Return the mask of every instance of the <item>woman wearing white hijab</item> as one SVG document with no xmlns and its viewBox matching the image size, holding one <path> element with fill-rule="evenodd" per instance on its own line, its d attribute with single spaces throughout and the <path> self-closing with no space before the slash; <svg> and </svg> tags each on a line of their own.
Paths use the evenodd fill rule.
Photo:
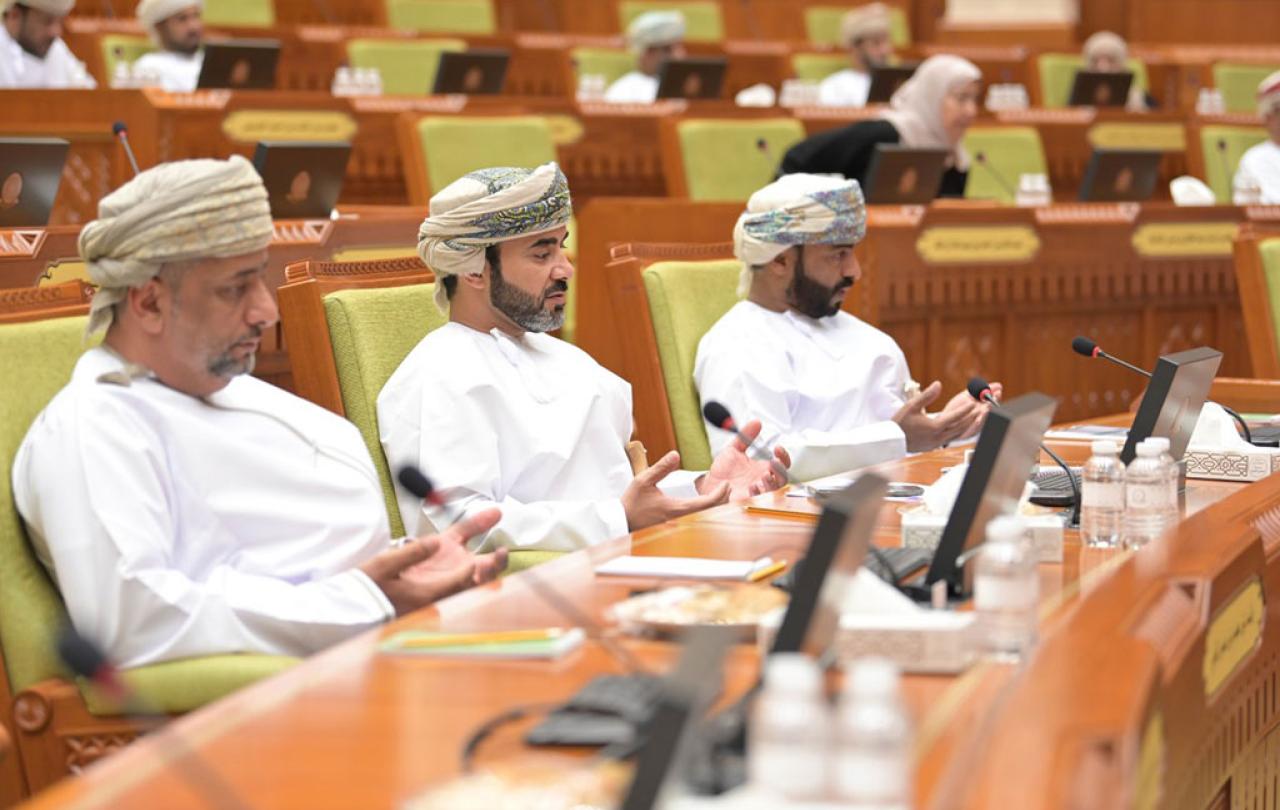
<svg viewBox="0 0 1280 810">
<path fill-rule="evenodd" d="M 1108 31 L 1099 31 L 1088 38 L 1082 47 L 1082 55 L 1085 61 L 1085 70 L 1109 73 L 1128 72 L 1128 50 L 1126 41 L 1115 33 Z M 1125 106 L 1126 110 L 1133 112 L 1147 112 L 1156 106 L 1155 101 L 1138 87 L 1135 75 Z"/>
<path fill-rule="evenodd" d="M 963 196 L 970 160 L 962 145 L 964 134 L 977 117 L 981 87 L 981 71 L 966 59 L 948 55 L 938 55 L 925 60 L 910 79 L 898 89 L 881 119 L 862 121 L 843 128 L 817 134 L 792 147 L 783 158 L 780 173 L 840 174 L 865 186 L 870 165 L 878 144 L 899 144 L 913 148 L 946 149 L 951 155 L 937 196 Z"/>
</svg>

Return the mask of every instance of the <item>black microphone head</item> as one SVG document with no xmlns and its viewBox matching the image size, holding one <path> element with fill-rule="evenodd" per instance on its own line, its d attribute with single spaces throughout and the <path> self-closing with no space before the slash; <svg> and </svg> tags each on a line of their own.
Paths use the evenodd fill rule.
<svg viewBox="0 0 1280 810">
<path fill-rule="evenodd" d="M 970 396 L 979 402 L 983 402 L 987 396 L 991 396 L 990 386 L 986 380 L 980 377 L 973 377 L 968 381 L 967 390 Z"/>
<path fill-rule="evenodd" d="M 115 121 L 112 127 L 113 134 L 118 137 L 123 133 L 127 133 L 127 127 L 123 121 Z"/>
<path fill-rule="evenodd" d="M 766 139 L 762 137 L 758 137 L 756 141 L 756 148 L 760 151 L 765 152 L 768 148 L 768 143 Z"/>
<path fill-rule="evenodd" d="M 1225 153 L 1228 147 L 1226 142 L 1224 138 L 1219 138 L 1216 143 L 1216 147 L 1218 151 Z"/>
<path fill-rule="evenodd" d="M 703 411 L 704 418 L 714 426 L 724 429 L 731 429 L 733 422 L 732 416 L 726 407 L 722 404 L 716 401 L 709 401 L 704 404 Z"/>
<path fill-rule="evenodd" d="M 405 465 L 398 470 L 397 480 L 405 489 L 418 498 L 427 499 L 431 498 L 434 493 L 434 486 L 428 477 L 413 465 Z"/>
<path fill-rule="evenodd" d="M 68 622 L 59 633 L 56 644 L 58 655 L 65 665 L 75 674 L 85 678 L 92 679 L 109 666 L 105 655 L 92 642 L 82 637 Z"/>
<path fill-rule="evenodd" d="M 979 151 L 975 153 L 974 158 L 977 162 L 982 163 L 986 163 L 987 159 L 984 151 Z"/>
<path fill-rule="evenodd" d="M 1078 336 L 1072 340 L 1072 349 L 1080 355 L 1092 358 L 1095 357 L 1098 349 L 1096 342 L 1084 336 Z"/>
</svg>

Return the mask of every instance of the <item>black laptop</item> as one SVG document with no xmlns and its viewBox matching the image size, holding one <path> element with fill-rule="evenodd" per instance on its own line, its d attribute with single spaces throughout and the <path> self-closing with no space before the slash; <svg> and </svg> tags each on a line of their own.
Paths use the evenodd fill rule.
<svg viewBox="0 0 1280 810">
<path fill-rule="evenodd" d="M 722 57 L 699 57 L 669 60 L 665 61 L 659 71 L 658 99 L 720 99 L 728 60 Z"/>
<path fill-rule="evenodd" d="M 260 89 L 267 90 L 274 89 L 280 50 L 280 41 L 272 39 L 240 39 L 206 43 L 204 47 L 203 62 L 196 89 L 232 89 L 237 90 Z"/>
<path fill-rule="evenodd" d="M 1110 149 L 1095 149 L 1085 172 L 1080 191 L 1080 200 L 1092 202 L 1144 202 L 1152 196 L 1157 182 L 1160 162 L 1164 153 L 1156 150 Z"/>
<path fill-rule="evenodd" d="M 919 149 L 893 144 L 877 144 L 868 171 L 864 190 L 868 204 L 927 204 L 935 199 L 939 194 L 949 152 L 941 149 Z"/>
<path fill-rule="evenodd" d="M 498 49 L 474 49 L 460 52 L 445 51 L 441 54 L 433 88 L 433 94 L 499 95 L 503 92 L 510 57 L 509 51 Z"/>
<path fill-rule="evenodd" d="M 1126 105 L 1134 77 L 1132 71 L 1106 72 L 1079 70 L 1075 75 L 1067 106 L 1114 107 L 1122 107 Z"/>
<path fill-rule="evenodd" d="M 47 225 L 58 190 L 69 149 L 69 141 L 55 138 L 0 138 L 0 227 L 43 227 Z"/>
<path fill-rule="evenodd" d="M 273 219 L 304 219 L 329 218 L 340 194 L 351 149 L 348 143 L 277 142 L 258 142 L 254 157 L 254 164 L 267 189 Z"/>
<path fill-rule="evenodd" d="M 867 100 L 867 104 L 888 103 L 893 95 L 914 73 L 918 65 L 913 64 L 875 66 L 870 73 L 870 83 Z"/>
</svg>

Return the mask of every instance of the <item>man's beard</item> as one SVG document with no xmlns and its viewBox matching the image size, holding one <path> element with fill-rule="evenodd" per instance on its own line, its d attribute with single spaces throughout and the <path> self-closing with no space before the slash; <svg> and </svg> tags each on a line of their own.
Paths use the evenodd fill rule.
<svg viewBox="0 0 1280 810">
<path fill-rule="evenodd" d="M 851 287 L 854 283 L 852 279 L 842 278 L 835 286 L 825 286 L 808 277 L 804 272 L 803 249 L 798 254 L 792 282 L 788 287 L 787 294 L 789 305 L 801 313 L 814 319 L 834 316 L 840 311 L 842 300 L 836 299 L 836 294 Z"/>
<path fill-rule="evenodd" d="M 254 370 L 256 362 L 256 352 L 251 353 L 242 359 L 234 357 L 230 352 L 237 344 L 255 339 L 261 339 L 262 329 L 258 327 L 252 327 L 251 331 L 235 341 L 230 348 L 211 359 L 207 365 L 208 372 L 213 376 L 227 379 L 242 374 L 250 374 Z"/>
<path fill-rule="evenodd" d="M 492 266 L 490 296 L 492 305 L 524 330 L 531 332 L 546 332 L 558 329 L 562 326 L 565 318 L 565 305 L 558 305 L 549 311 L 545 307 L 546 300 L 552 293 L 568 291 L 568 282 L 563 279 L 552 282 L 540 296 L 534 296 L 505 281 L 498 266 Z"/>
</svg>

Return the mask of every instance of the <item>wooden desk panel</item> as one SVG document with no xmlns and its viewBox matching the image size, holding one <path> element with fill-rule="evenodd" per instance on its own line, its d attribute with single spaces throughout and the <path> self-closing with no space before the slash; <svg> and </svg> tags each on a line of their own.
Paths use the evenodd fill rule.
<svg viewBox="0 0 1280 810">
<path fill-rule="evenodd" d="M 1230 777 L 1232 795 L 1256 795 L 1274 764 L 1263 745 L 1280 716 L 1268 686 L 1277 675 L 1280 646 L 1280 482 L 1279 478 L 1248 486 L 1191 483 L 1193 499 L 1204 489 L 1215 502 L 1185 520 L 1175 533 L 1137 554 L 1083 549 L 1069 536 L 1063 564 L 1043 566 L 1042 644 L 1021 669 L 982 662 L 959 677 L 907 676 L 905 696 L 917 720 L 917 806 L 927 808 L 1048 808 L 1132 806 L 1139 791 L 1150 788 L 1165 806 L 1204 808 Z M 595 674 L 623 669 L 597 642 L 558 662 L 462 662 L 377 655 L 376 639 L 409 627 L 470 630 L 530 627 L 564 623 L 533 591 L 526 572 L 458 596 L 338 647 L 169 726 L 254 807 L 393 807 L 432 784 L 457 775 L 459 745 L 479 724 L 513 705 L 563 699 Z M 673 522 L 551 562 L 533 572 L 600 619 L 608 604 L 649 583 L 597 578 L 593 566 L 619 553 L 718 554 L 745 560 L 767 549 L 791 557 L 804 543 L 811 523 L 746 513 L 737 503 Z M 204 806 L 172 767 L 179 748 L 162 734 L 146 739 L 34 799 L 33 808 L 117 806 L 179 808 Z M 1241 586 L 1257 578 L 1264 602 L 1258 646 L 1235 666 L 1226 691 L 1209 703 L 1200 680 L 1207 634 Z M 531 753 L 518 742 L 526 723 L 500 728 L 478 753 L 482 768 L 515 758 L 568 769 L 584 762 L 581 752 Z M 960 454 L 953 449 L 881 467 L 896 480 L 930 481 Z M 743 646 L 728 661 L 727 696 L 738 695 L 756 674 L 755 655 Z M 648 667 L 667 668 L 675 649 L 661 642 L 622 640 Z M 1063 451 L 1077 461 L 1085 450 L 1076 443 Z"/>
</svg>

